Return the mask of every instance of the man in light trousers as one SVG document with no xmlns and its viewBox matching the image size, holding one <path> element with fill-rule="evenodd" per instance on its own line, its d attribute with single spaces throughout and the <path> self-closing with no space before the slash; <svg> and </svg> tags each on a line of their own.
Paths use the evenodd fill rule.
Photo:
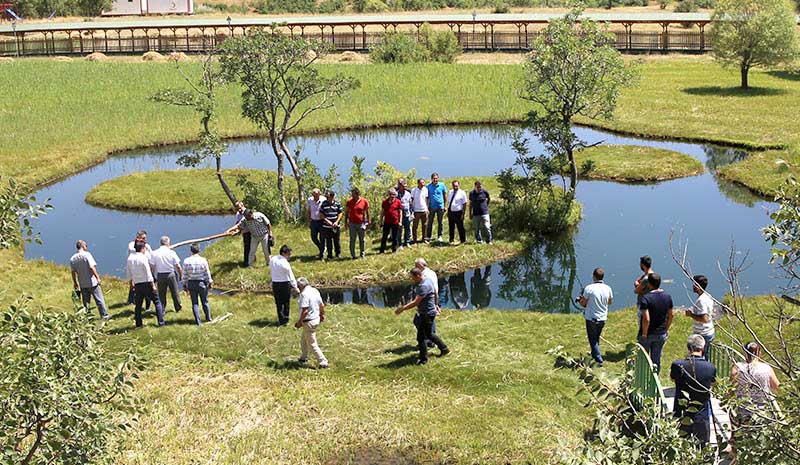
<svg viewBox="0 0 800 465">
<path fill-rule="evenodd" d="M 77 252 L 71 257 L 70 262 L 71 274 L 75 290 L 80 293 L 83 306 L 88 309 L 91 299 L 94 298 L 96 304 L 99 312 L 102 319 L 107 320 L 110 318 L 108 314 L 101 286 L 100 277 L 96 269 L 96 263 L 91 253 L 88 252 L 88 247 L 85 241 L 79 239 L 76 243 Z"/>
<path fill-rule="evenodd" d="M 295 324 L 295 328 L 302 328 L 301 345 L 301 357 L 297 360 L 301 363 L 306 363 L 308 359 L 309 348 L 317 359 L 319 368 L 329 368 L 329 363 L 325 356 L 319 347 L 316 338 L 316 333 L 319 327 L 320 323 L 324 321 L 324 317 L 325 305 L 318 290 L 311 286 L 306 278 L 302 277 L 297 280 L 297 284 L 300 294 L 298 299 L 300 311 L 298 320 Z"/>
<path fill-rule="evenodd" d="M 149 260 L 152 271 L 156 280 L 159 299 L 162 305 L 166 310 L 166 299 L 167 289 L 169 289 L 171 296 L 174 310 L 177 312 L 181 310 L 182 306 L 179 289 L 178 282 L 182 280 L 182 270 L 179 257 L 170 247 L 170 239 L 167 235 L 160 238 L 161 246 L 151 253 Z"/>
<path fill-rule="evenodd" d="M 487 244 L 492 244 L 493 240 L 489 210 L 490 196 L 487 190 L 483 189 L 480 181 L 474 182 L 474 189 L 470 192 L 469 196 L 471 215 L 475 238 L 477 243 L 482 243 L 485 237 Z"/>
</svg>

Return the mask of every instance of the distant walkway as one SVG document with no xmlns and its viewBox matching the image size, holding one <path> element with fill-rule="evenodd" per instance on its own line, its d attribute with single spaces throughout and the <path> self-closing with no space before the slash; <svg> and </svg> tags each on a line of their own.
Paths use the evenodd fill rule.
<svg viewBox="0 0 800 465">
<path fill-rule="evenodd" d="M 0 55 L 48 55 L 81 54 L 96 52 L 134 54 L 150 51 L 165 52 L 205 52 L 218 46 L 227 37 L 244 35 L 249 28 L 279 25 L 287 33 L 329 42 L 338 51 L 366 51 L 380 42 L 385 31 L 394 31 L 415 34 L 424 23 L 449 27 L 457 36 L 460 44 L 466 50 L 495 51 L 521 51 L 530 49 L 540 29 L 549 21 L 564 13 L 525 14 L 393 15 L 309 16 L 214 18 L 171 17 L 167 18 L 130 18 L 81 22 L 26 23 L 0 25 L 0 33 L 6 40 L 0 41 Z M 614 45 L 620 50 L 630 52 L 687 52 L 702 53 L 708 50 L 704 31 L 711 19 L 707 13 L 586 13 L 586 18 L 616 25 Z M 645 30 L 636 30 L 641 25 L 651 25 Z"/>
</svg>

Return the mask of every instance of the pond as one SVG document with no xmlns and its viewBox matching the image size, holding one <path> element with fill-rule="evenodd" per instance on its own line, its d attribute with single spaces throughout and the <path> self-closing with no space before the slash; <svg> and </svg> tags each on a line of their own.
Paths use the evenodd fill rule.
<svg viewBox="0 0 800 465">
<path fill-rule="evenodd" d="M 583 219 L 573 233 L 536 241 L 525 255 L 441 279 L 441 297 L 448 307 L 466 309 L 487 307 L 561 312 L 576 311 L 571 302 L 582 286 L 591 281 L 591 272 L 597 265 L 606 269 L 606 281 L 615 290 L 614 310 L 633 305 L 632 282 L 639 274 L 638 257 L 645 254 L 653 256 L 655 270 L 663 275 L 665 289 L 671 292 L 677 306 L 690 303 L 685 280 L 669 253 L 669 235 L 687 242 L 692 271 L 710 276 L 710 292 L 721 296 L 727 288 L 718 268 L 727 264 L 733 246 L 736 258 L 746 258 L 749 267 L 741 276 L 744 293 L 765 294 L 777 288 L 774 268 L 769 264 L 770 252 L 759 231 L 769 222 L 767 211 L 775 206 L 715 176 L 716 167 L 747 156 L 739 151 L 698 144 L 630 138 L 576 126 L 577 135 L 591 143 L 646 145 L 678 151 L 698 158 L 708 169 L 703 175 L 648 185 L 631 185 L 600 181 L 580 181 L 577 196 L 583 207 Z M 151 239 L 167 234 L 175 241 L 222 231 L 233 223 L 233 216 L 193 216 L 140 214 L 98 208 L 85 204 L 85 195 L 96 183 L 135 172 L 178 168 L 174 161 L 192 148 L 183 145 L 122 154 L 37 192 L 39 199 L 50 197 L 55 209 L 34 223 L 44 243 L 28 245 L 25 256 L 65 263 L 73 252 L 75 239 L 86 239 L 102 273 L 123 276 L 127 244 L 139 228 L 147 230 Z M 514 154 L 510 147 L 509 125 L 425 127 L 355 131 L 296 137 L 289 146 L 299 146 L 323 171 L 334 163 L 345 177 L 354 155 L 364 156 L 370 171 L 380 159 L 404 171 L 415 168 L 418 176 L 426 178 L 435 170 L 445 179 L 470 175 L 492 175 L 513 163 Z M 224 159 L 224 167 L 275 168 L 275 158 L 264 140 L 243 140 L 230 143 L 230 154 Z M 394 305 L 407 294 L 406 286 L 325 292 L 331 302 L 355 302 L 379 306 Z M 141 192 L 141 203 L 147 204 L 147 192 Z"/>
</svg>

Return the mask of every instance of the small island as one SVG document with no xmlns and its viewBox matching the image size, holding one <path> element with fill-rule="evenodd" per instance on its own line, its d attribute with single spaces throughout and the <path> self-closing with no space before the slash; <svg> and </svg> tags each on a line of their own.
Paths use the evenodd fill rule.
<svg viewBox="0 0 800 465">
<path fill-rule="evenodd" d="M 585 179 L 602 180 L 630 183 L 650 183 L 698 175 L 704 172 L 703 164 L 692 156 L 669 150 L 641 146 L 627 145 L 602 145 L 583 150 L 576 154 L 576 161 L 579 169 L 590 161 L 592 165 L 592 169 L 580 175 Z"/>
</svg>

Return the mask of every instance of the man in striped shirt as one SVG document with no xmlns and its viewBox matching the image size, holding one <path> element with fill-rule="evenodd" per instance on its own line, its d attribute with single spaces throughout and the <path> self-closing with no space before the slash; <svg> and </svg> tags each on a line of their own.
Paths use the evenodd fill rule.
<svg viewBox="0 0 800 465">
<path fill-rule="evenodd" d="M 258 245 L 261 244 L 265 260 L 268 264 L 269 260 L 270 247 L 269 242 L 272 231 L 271 225 L 269 220 L 263 213 L 246 209 L 243 213 L 243 217 L 241 221 L 226 231 L 228 234 L 233 235 L 246 232 L 251 234 L 251 240 L 248 260 L 245 266 L 246 268 L 255 262 Z"/>
<path fill-rule="evenodd" d="M 191 255 L 183 260 L 183 282 L 184 290 L 189 292 L 192 304 L 192 309 L 196 323 L 199 327 L 201 324 L 199 313 L 199 303 L 203 304 L 202 305 L 206 322 L 211 322 L 211 313 L 208 298 L 208 292 L 213 283 L 208 262 L 204 257 L 200 256 L 200 249 L 198 243 L 194 243 L 190 245 Z"/>
</svg>

